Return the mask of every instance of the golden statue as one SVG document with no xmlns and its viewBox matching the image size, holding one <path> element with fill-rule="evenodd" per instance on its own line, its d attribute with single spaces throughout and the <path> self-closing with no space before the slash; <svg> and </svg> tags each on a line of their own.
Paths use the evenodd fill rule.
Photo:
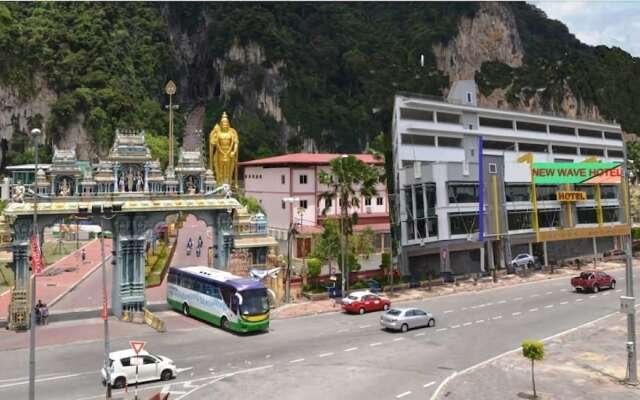
<svg viewBox="0 0 640 400">
<path fill-rule="evenodd" d="M 231 127 L 226 112 L 223 112 L 220 123 L 215 125 L 209 136 L 209 165 L 215 176 L 217 185 L 227 184 L 232 185 L 236 167 L 238 155 L 238 144 L 239 140 L 237 131 Z"/>
</svg>

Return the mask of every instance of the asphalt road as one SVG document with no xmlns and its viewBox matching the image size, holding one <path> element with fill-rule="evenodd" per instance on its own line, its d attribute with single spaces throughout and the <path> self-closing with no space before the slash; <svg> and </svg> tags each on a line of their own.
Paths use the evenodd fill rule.
<svg viewBox="0 0 640 400">
<path fill-rule="evenodd" d="M 428 399 L 444 379 L 449 375 L 519 346 L 523 339 L 541 339 L 564 331 L 618 310 L 619 296 L 623 294 L 624 282 L 622 269 L 614 273 L 618 281 L 617 290 L 606 290 L 596 295 L 573 293 L 566 278 L 472 293 L 466 293 L 401 304 L 422 307 L 434 313 L 437 319 L 437 327 L 413 330 L 404 334 L 382 331 L 379 326 L 380 312 L 362 316 L 339 313 L 285 320 L 276 320 L 268 333 L 240 337 L 203 324 L 163 334 L 151 333 L 138 339 L 147 340 L 147 350 L 173 358 L 182 370 L 176 380 L 140 385 L 140 394 L 146 398 L 164 387 L 172 391 L 172 399 L 309 399 Z M 97 337 L 95 341 L 39 348 L 37 399 L 99 399 L 104 397 L 98 371 L 102 361 L 103 343 Z M 26 398 L 27 349 L 0 352 L 0 398 L 15 399 Z M 128 339 L 113 340 L 112 349 L 128 348 Z M 133 398 L 133 388 L 128 394 L 115 390 L 116 398 Z"/>
</svg>

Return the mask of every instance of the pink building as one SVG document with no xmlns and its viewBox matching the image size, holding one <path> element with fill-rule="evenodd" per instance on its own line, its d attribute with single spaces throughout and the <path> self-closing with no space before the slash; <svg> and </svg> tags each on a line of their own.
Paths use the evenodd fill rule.
<svg viewBox="0 0 640 400">
<path fill-rule="evenodd" d="M 287 231 L 291 223 L 295 223 L 298 234 L 292 251 L 295 258 L 305 258 L 312 248 L 312 235 L 321 233 L 323 219 L 339 215 L 338 200 L 332 200 L 324 216 L 325 201 L 320 199 L 320 194 L 329 188 L 319 183 L 320 170 L 330 172 L 329 162 L 341 154 L 295 153 L 244 162 L 239 163 L 242 168 L 241 177 L 244 181 L 245 194 L 258 200 L 267 214 L 270 234 L 281 243 L 281 249 L 286 252 Z M 376 254 L 362 264 L 364 268 L 373 267 L 377 268 L 380 262 L 379 254 L 390 249 L 390 228 L 387 190 L 385 184 L 379 184 L 377 197 L 368 199 L 360 198 L 360 209 L 351 211 L 357 211 L 359 218 L 355 231 L 364 230 L 368 225 L 376 234 Z M 383 168 L 385 162 L 367 154 L 357 154 L 357 158 L 368 164 Z M 299 198 L 295 204 L 285 202 L 284 198 Z"/>
</svg>

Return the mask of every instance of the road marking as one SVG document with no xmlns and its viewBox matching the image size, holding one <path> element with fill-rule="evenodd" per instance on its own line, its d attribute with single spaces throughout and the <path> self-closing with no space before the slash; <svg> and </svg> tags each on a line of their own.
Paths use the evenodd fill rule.
<svg viewBox="0 0 640 400">
<path fill-rule="evenodd" d="M 521 312 L 516 312 L 512 313 L 512 316 L 516 316 L 521 314 Z"/>
<path fill-rule="evenodd" d="M 544 294 L 546 295 L 550 295 L 554 292 L 551 291 L 549 291 Z"/>
<path fill-rule="evenodd" d="M 453 310 L 447 310 L 442 313 L 445 314 L 453 312 Z"/>
<path fill-rule="evenodd" d="M 435 331 L 437 332 L 446 331 L 448 328 L 440 328 Z"/>
<path fill-rule="evenodd" d="M 178 368 L 176 369 L 177 373 L 180 373 L 194 369 L 193 368 L 193 366 L 189 367 L 183 368 Z"/>
<path fill-rule="evenodd" d="M 603 295 L 601 296 L 606 296 L 610 294 L 610 292 L 606 292 L 601 294 Z"/>
<path fill-rule="evenodd" d="M 483 323 L 486 321 L 484 320 L 476 320 L 475 323 Z"/>
<path fill-rule="evenodd" d="M 493 320 L 501 319 L 503 317 L 500 315 L 498 316 L 492 317 Z"/>
<path fill-rule="evenodd" d="M 490 306 L 494 304 L 493 302 L 490 302 L 485 305 Z"/>
<path fill-rule="evenodd" d="M 622 289 L 617 289 L 616 291 L 617 293 L 622 292 Z"/>
<path fill-rule="evenodd" d="M 466 308 L 468 307 L 462 307 L 461 310 L 463 310 L 463 311 L 468 309 Z"/>
<path fill-rule="evenodd" d="M 350 347 L 352 348 L 345 349 L 344 352 L 350 352 L 358 349 L 358 347 Z"/>
<path fill-rule="evenodd" d="M 465 322 L 467 323 L 463 323 L 462 326 L 468 326 L 472 325 L 472 322 Z"/>
<path fill-rule="evenodd" d="M 423 332 L 421 333 L 417 333 L 413 336 L 420 337 L 418 336 L 423 336 L 426 334 Z"/>
<path fill-rule="evenodd" d="M 577 299 L 574 301 L 578 302 L 582 302 L 584 300 L 582 299 Z"/>
<path fill-rule="evenodd" d="M 565 288 L 566 289 L 561 289 L 561 291 L 565 292 L 569 290 Z"/>
<path fill-rule="evenodd" d="M 514 299 L 514 301 L 518 301 L 523 299 L 523 297 L 518 297 Z"/>
<path fill-rule="evenodd" d="M 507 302 L 506 300 L 500 300 L 502 301 L 498 301 L 497 304 L 503 304 Z"/>
<path fill-rule="evenodd" d="M 538 297 L 541 295 L 537 294 L 534 294 L 529 297 Z"/>
<path fill-rule="evenodd" d="M 396 396 L 396 398 L 400 398 L 410 395 L 412 392 L 411 391 L 407 391 L 407 392 L 402 393 Z"/>
<path fill-rule="evenodd" d="M 423 388 L 427 388 L 435 384 L 436 382 L 434 381 L 432 381 L 428 383 L 424 385 L 423 384 Z"/>
<path fill-rule="evenodd" d="M 460 325 L 455 325 L 450 327 L 453 329 L 455 329 L 460 327 Z"/>
<path fill-rule="evenodd" d="M 36 379 L 35 381 L 36 383 L 57 380 L 71 378 L 87 374 L 88 373 L 77 373 L 75 374 L 71 374 L 67 375 L 57 376 L 46 378 Z M 27 380 L 23 381 L 11 383 L 0 385 L 0 388 L 5 388 L 22 385 L 30 383 L 28 382 L 30 381 Z"/>
<path fill-rule="evenodd" d="M 306 359 L 302 358 L 298 358 L 300 359 L 297 359 L 289 361 L 289 363 L 295 363 L 302 362 Z"/>
<path fill-rule="evenodd" d="M 373 347 L 377 346 L 382 345 L 382 342 L 374 342 L 376 343 L 371 343 L 370 346 Z"/>
<path fill-rule="evenodd" d="M 538 308 L 533 308 L 528 310 L 530 311 L 528 312 L 534 312 L 538 311 Z"/>
<path fill-rule="evenodd" d="M 362 325 L 358 327 L 361 329 L 367 328 L 373 326 L 369 324 L 366 325 Z"/>
<path fill-rule="evenodd" d="M 217 382 L 228 377 L 232 377 L 236 375 L 257 371 L 270 368 L 273 368 L 273 364 L 263 366 L 249 369 L 247 369 L 233 372 L 217 376 L 218 377 L 207 377 L 210 381 L 206 383 L 196 387 L 190 391 L 183 394 L 174 400 L 180 400 L 185 398 L 200 389 Z M 152 386 L 145 388 L 149 389 L 154 387 Z"/>
<path fill-rule="evenodd" d="M 334 354 L 333 352 L 328 352 L 330 353 L 324 353 L 317 356 L 320 358 L 322 358 L 330 356 Z"/>
<path fill-rule="evenodd" d="M 397 338 L 393 339 L 393 343 L 394 342 L 405 340 L 404 338 L 400 337 L 401 338 Z"/>
<path fill-rule="evenodd" d="M 347 332 L 350 330 L 348 329 L 341 329 L 336 332 L 338 333 L 342 333 Z"/>
<path fill-rule="evenodd" d="M 564 305 L 568 304 L 568 301 L 564 301 L 559 304 Z"/>
<path fill-rule="evenodd" d="M 550 305 L 543 306 L 545 307 L 543 308 L 550 309 L 548 308 L 552 308 L 555 306 L 552 304 Z"/>
<path fill-rule="evenodd" d="M 592 295 L 588 297 L 592 299 L 597 297 L 595 296 L 597 295 Z"/>
</svg>

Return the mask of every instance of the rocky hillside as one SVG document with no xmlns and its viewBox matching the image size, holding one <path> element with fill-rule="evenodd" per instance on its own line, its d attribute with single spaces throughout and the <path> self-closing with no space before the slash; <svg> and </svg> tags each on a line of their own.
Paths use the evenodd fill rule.
<svg viewBox="0 0 640 400">
<path fill-rule="evenodd" d="M 180 106 L 176 123 L 179 141 L 184 133 L 200 129 L 207 133 L 223 110 L 230 112 L 243 141 L 242 160 L 306 147 L 329 151 L 362 151 L 379 132 L 388 132 L 393 94 L 401 90 L 443 96 L 452 80 L 476 78 L 480 88 L 480 103 L 497 107 L 549 111 L 595 119 L 604 118 L 619 121 L 628 132 L 640 131 L 640 115 L 632 110 L 640 94 L 639 61 L 618 48 L 592 47 L 580 43 L 561 23 L 547 19 L 543 12 L 525 3 L 453 3 L 123 3 L 0 3 L 0 136 L 1 168 L 9 163 L 26 162 L 32 157 L 26 132 L 36 126 L 44 126 L 49 145 L 77 146 L 81 158 L 92 158 L 107 151 L 115 127 L 147 128 L 160 150 L 167 123 L 163 87 L 169 78 L 178 82 L 177 102 Z M 185 144 L 196 147 L 201 141 L 189 138 Z"/>
</svg>

